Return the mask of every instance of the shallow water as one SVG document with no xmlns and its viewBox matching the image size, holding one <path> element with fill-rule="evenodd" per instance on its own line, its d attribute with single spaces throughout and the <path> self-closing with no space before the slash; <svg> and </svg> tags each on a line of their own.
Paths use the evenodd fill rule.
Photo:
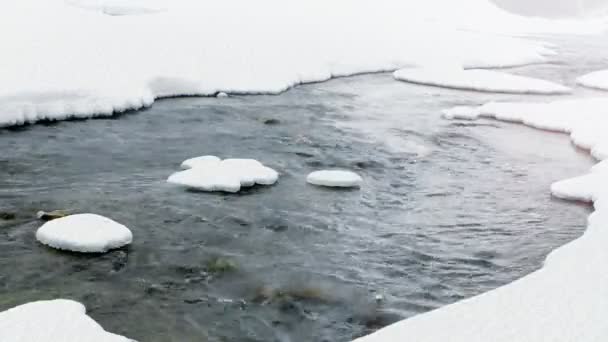
<svg viewBox="0 0 608 342">
<path fill-rule="evenodd" d="M 394 81 L 389 74 L 379 74 L 345 78 L 299 87 L 279 96 L 251 96 L 224 98 L 181 98 L 158 101 L 152 108 L 107 119 L 61 122 L 0 130 L 0 211 L 16 212 L 16 219 L 0 221 L 0 311 L 28 301 L 61 297 L 83 301 L 93 318 L 108 330 L 142 341 L 347 341 L 385 325 L 503 285 L 540 267 L 548 251 L 581 235 L 589 207 L 552 199 L 548 191 L 551 182 L 585 172 L 593 160 L 570 145 L 566 136 L 493 121 L 463 122 L 441 120 L 439 110 L 461 103 L 476 103 L 491 99 L 521 99 L 525 96 L 481 94 L 410 85 Z M 134 242 L 130 247 L 103 255 L 85 256 L 54 251 L 37 243 L 33 234 L 40 224 L 33 216 L 37 210 L 64 209 L 107 215 L 133 229 Z M 282 173 L 278 183 L 270 187 L 256 187 L 234 195 L 187 191 L 165 183 L 166 176 L 177 170 L 182 159 L 205 154 L 255 158 Z M 355 170 L 366 180 L 361 190 L 334 191 L 305 184 L 305 175 L 320 168 L 346 168 Z M 596 66 L 596 59 L 574 69 L 566 55 L 561 63 L 515 69 L 515 72 L 558 80 Z"/>
</svg>

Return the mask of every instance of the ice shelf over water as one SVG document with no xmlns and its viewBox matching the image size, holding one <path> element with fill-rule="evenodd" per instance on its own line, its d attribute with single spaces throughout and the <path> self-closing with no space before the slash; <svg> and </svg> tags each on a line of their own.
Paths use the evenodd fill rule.
<svg viewBox="0 0 608 342">
<path fill-rule="evenodd" d="M 125 337 L 107 332 L 97 323 L 87 315 L 85 307 L 81 304 L 72 300 L 56 299 L 58 300 L 31 302 L 0 313 L 0 341 L 7 342 L 38 342 L 42 341 L 65 342 L 135 342 Z"/>
<path fill-rule="evenodd" d="M 541 42 L 505 36 L 512 33 L 573 32 L 596 32 L 606 25 L 602 20 L 576 21 L 559 21 L 515 16 L 499 9 L 486 0 L 437 0 L 415 1 L 390 0 L 368 1 L 361 0 L 301 1 L 262 0 L 258 1 L 234 0 L 218 1 L 192 0 L 152 1 L 139 0 L 22 0 L 6 2 L 0 12 L 0 41 L 2 45 L 2 62 L 0 66 L 0 126 L 29 123 L 44 119 L 57 119 L 102 116 L 151 105 L 156 98 L 183 95 L 213 95 L 221 93 L 279 93 L 294 85 L 364 72 L 384 71 L 425 64 L 431 59 L 435 65 L 445 63 L 462 67 L 500 67 L 542 62 L 553 54 L 549 46 Z"/>
<path fill-rule="evenodd" d="M 521 123 L 535 128 L 568 133 L 574 144 L 589 151 L 597 160 L 605 160 L 595 165 L 588 174 L 554 183 L 550 189 L 554 196 L 567 199 L 593 202 L 595 211 L 589 216 L 587 229 L 583 236 L 551 252 L 541 269 L 512 283 L 488 292 L 394 324 L 368 336 L 355 340 L 359 342 L 400 342 L 406 340 L 421 342 L 537 342 L 541 341 L 562 342 L 582 341 L 589 342 L 599 342 L 608 341 L 608 324 L 604 321 L 608 314 L 608 273 L 606 269 L 608 260 L 608 175 L 608 97 L 571 100 L 563 100 L 546 103 L 490 103 L 477 107 L 460 107 L 445 111 L 444 115 L 449 118 L 475 119 L 482 117 Z"/>
<path fill-rule="evenodd" d="M 513 93 L 518 94 L 566 94 L 571 92 L 571 89 L 562 85 L 552 82 L 528 77 L 509 74 L 505 72 L 489 70 L 466 70 L 461 68 L 439 67 L 435 67 L 412 68 L 400 69 L 394 73 L 394 77 L 399 80 L 412 83 L 456 89 L 489 92 Z"/>
</svg>

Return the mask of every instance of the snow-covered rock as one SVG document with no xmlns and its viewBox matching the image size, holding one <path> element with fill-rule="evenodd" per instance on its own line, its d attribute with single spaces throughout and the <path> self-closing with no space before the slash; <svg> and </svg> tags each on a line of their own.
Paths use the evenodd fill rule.
<svg viewBox="0 0 608 342">
<path fill-rule="evenodd" d="M 435 86 L 455 89 L 488 92 L 527 94 L 566 94 L 572 91 L 570 88 L 548 81 L 527 77 L 509 74 L 501 71 L 485 70 L 465 70 L 461 68 L 446 68 L 429 66 L 420 68 L 409 68 L 398 70 L 393 74 L 396 79 L 407 82 L 425 85 Z"/>
<path fill-rule="evenodd" d="M 221 91 L 229 93 L 279 93 L 295 85 L 359 73 L 394 70 L 413 65 L 423 65 L 429 60 L 464 67 L 500 67 L 547 61 L 553 54 L 550 46 L 541 42 L 507 36 L 503 33 L 590 32 L 606 26 L 602 21 L 562 21 L 519 17 L 498 9 L 487 0 L 468 0 L 464 2 L 448 0 L 407 1 L 397 0 L 364 1 L 334 0 L 330 2 L 319 0 L 288 2 L 277 0 L 248 1 L 244 0 L 217 1 L 185 0 L 162 1 L 163 12 L 152 0 L 65 0 L 20 0 L 4 2 L 0 14 L 0 41 L 2 45 L 2 62 L 0 66 L 0 126 L 29 123 L 44 119 L 102 116 L 151 105 L 156 98 L 183 95 L 214 95 Z M 155 12 L 150 15 L 123 15 L 150 13 Z"/>
<path fill-rule="evenodd" d="M 77 252 L 89 252 L 96 253 L 105 252 L 111 249 L 119 248 L 132 242 L 132 232 L 126 227 L 108 218 L 94 214 L 77 214 L 55 219 L 47 222 L 39 228 L 36 234 L 37 240 L 44 244 L 54 248 Z"/>
<path fill-rule="evenodd" d="M 330 187 L 359 187 L 362 182 L 362 178 L 357 174 L 351 171 L 341 170 L 322 170 L 310 173 L 307 177 L 307 182 L 314 185 Z"/>
<path fill-rule="evenodd" d="M 443 112 L 447 117 L 472 119 L 486 117 L 520 123 L 537 128 L 569 133 L 573 143 L 589 151 L 600 161 L 588 174 L 552 184 L 551 191 L 554 196 L 567 199 L 593 202 L 595 210 L 589 217 L 586 231 L 581 237 L 554 250 L 549 254 L 542 268 L 512 283 L 488 292 L 391 325 L 372 334 L 355 340 L 359 342 L 397 342 L 408 340 L 419 342 L 443 342 L 447 341 L 464 342 L 536 342 L 540 341 L 563 342 L 579 341 L 592 342 L 608 341 L 608 326 L 604 319 L 608 314 L 608 272 L 604 269 L 608 261 L 608 156 L 608 98 L 584 98 L 573 100 L 563 100 L 545 103 L 490 103 L 477 107 L 462 107 Z"/>
<path fill-rule="evenodd" d="M 199 166 L 200 167 L 210 166 L 214 166 L 220 163 L 221 159 L 218 157 L 210 155 L 206 155 L 208 156 L 201 156 L 188 159 L 182 162 L 181 167 L 185 169 L 188 169 Z"/>
<path fill-rule="evenodd" d="M 167 182 L 202 191 L 211 191 L 236 192 L 240 191 L 241 187 L 250 187 L 256 184 L 265 185 L 272 185 L 278 180 L 279 174 L 274 170 L 253 159 L 228 159 L 222 160 L 213 156 L 203 156 L 186 160 L 182 163 L 182 167 L 189 168 L 188 170 L 177 172 L 169 176 Z"/>
<path fill-rule="evenodd" d="M 81 304 L 71 300 L 57 299 L 55 300 L 33 302 L 18 306 L 0 313 L 0 341 L 7 342 L 38 342 L 42 341 L 65 342 L 135 342 L 125 337 L 107 332 L 97 323 L 87 315 L 85 307 Z"/>
<path fill-rule="evenodd" d="M 218 98 L 226 98 L 230 96 L 226 93 L 224 92 L 220 92 L 215 96 Z"/>
<path fill-rule="evenodd" d="M 586 87 L 608 91 L 608 70 L 599 70 L 601 71 L 596 71 L 582 76 L 577 79 L 578 83 Z"/>
</svg>

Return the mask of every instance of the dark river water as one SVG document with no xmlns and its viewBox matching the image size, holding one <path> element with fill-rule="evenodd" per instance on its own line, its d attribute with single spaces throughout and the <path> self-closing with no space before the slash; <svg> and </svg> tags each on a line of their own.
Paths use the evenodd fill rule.
<svg viewBox="0 0 608 342">
<path fill-rule="evenodd" d="M 0 311 L 29 301 L 62 297 L 84 302 L 91 316 L 107 330 L 142 341 L 347 341 L 393 322 L 496 288 L 539 268 L 548 252 L 582 234 L 590 207 L 552 199 L 548 189 L 552 182 L 585 172 L 593 163 L 589 156 L 570 145 L 566 136 L 493 121 L 463 122 L 442 120 L 439 111 L 457 104 L 471 104 L 493 99 L 524 100 L 525 96 L 483 94 L 410 85 L 393 80 L 390 74 L 365 75 L 298 87 L 278 96 L 248 96 L 224 98 L 182 98 L 161 100 L 146 110 L 104 119 L 50 123 L 0 130 L 0 211 L 15 213 L 15 219 L 0 219 Z M 38 210 L 64 209 L 102 214 L 130 227 L 135 237 L 132 246 L 102 255 L 85 255 L 55 251 L 36 242 L 35 231 L 42 224 L 34 216 Z M 189 192 L 164 182 L 185 158 L 203 155 L 256 158 L 282 174 L 275 186 L 254 188 L 235 194 Z M 572 83 L 573 77 L 597 68 L 600 58 L 577 58 L 578 45 L 565 45 L 559 62 L 513 69 L 517 73 Z M 305 184 L 307 173 L 324 168 L 344 168 L 356 171 L 366 180 L 360 190 L 329 190 Z"/>
</svg>

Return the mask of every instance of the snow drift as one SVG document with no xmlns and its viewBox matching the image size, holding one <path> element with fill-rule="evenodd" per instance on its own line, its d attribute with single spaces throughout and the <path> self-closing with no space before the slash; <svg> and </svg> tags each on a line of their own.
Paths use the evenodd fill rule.
<svg viewBox="0 0 608 342">
<path fill-rule="evenodd" d="M 128 0 L 21 0 L 7 2 L 0 13 L 0 40 L 3 46 L 0 67 L 0 126 L 28 123 L 44 119 L 58 120 L 67 118 L 101 116 L 151 105 L 156 98 L 183 95 L 213 95 L 220 92 L 257 94 L 281 92 L 294 85 L 364 72 L 385 71 L 432 62 L 468 67 L 498 67 L 543 62 L 552 52 L 543 43 L 482 32 L 514 33 L 537 32 L 593 32 L 603 27 L 600 21 L 581 22 L 523 18 L 506 13 L 484 0 L 449 1 L 445 0 L 410 1 L 390 0 L 371 1 L 351 0 L 286 2 L 278 0 L 247 1 L 243 0 L 212 1 L 196 0 L 154 1 Z"/>
<path fill-rule="evenodd" d="M 603 161 L 593 167 L 589 174 L 554 183 L 551 188 L 552 194 L 561 198 L 593 202 L 595 212 L 589 216 L 587 230 L 583 236 L 551 252 L 541 269 L 510 284 L 488 292 L 397 323 L 355 341 L 360 342 L 381 342 L 410 340 L 420 342 L 464 341 L 469 342 L 536 342 L 540 341 L 563 342 L 577 341 L 600 342 L 608 340 L 608 326 L 604 319 L 608 313 L 608 273 L 605 269 L 608 259 L 608 140 L 608 98 L 590 98 L 574 100 L 564 100 L 547 103 L 490 103 L 477 107 L 461 107 L 449 110 L 444 113 L 448 118 L 474 119 L 482 117 L 521 123 L 540 129 L 569 133 L 574 144 L 590 151 L 593 156 Z"/>
<path fill-rule="evenodd" d="M 608 91 L 608 70 L 601 70 L 599 71 L 593 72 L 582 76 L 577 79 L 577 83 L 586 87 L 602 90 Z"/>
</svg>

